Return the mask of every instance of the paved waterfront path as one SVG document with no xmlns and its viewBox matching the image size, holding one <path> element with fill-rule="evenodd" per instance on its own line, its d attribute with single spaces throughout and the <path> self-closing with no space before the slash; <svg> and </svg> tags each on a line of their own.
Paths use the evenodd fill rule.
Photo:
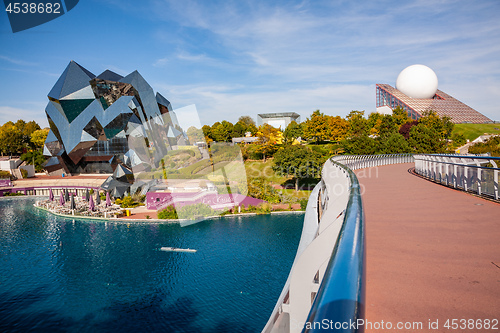
<svg viewBox="0 0 500 333">
<path fill-rule="evenodd" d="M 447 319 L 500 319 L 500 238 L 500 204 L 495 203 L 424 180 L 407 172 L 414 164 L 399 164 L 355 171 L 364 190 L 363 199 L 366 221 L 367 266 L 366 319 L 372 322 L 391 322 L 395 326 L 397 322 L 423 322 L 423 330 L 398 330 L 393 328 L 392 332 L 477 332 L 479 329 L 453 330 L 442 327 Z M 439 319 L 439 330 L 431 330 L 428 326 L 429 319 L 434 322 Z M 366 332 L 386 332 L 390 330 L 367 329 Z M 500 322 L 495 330 L 484 330 L 488 332 L 500 332 Z"/>
<path fill-rule="evenodd" d="M 62 186 L 80 186 L 99 187 L 106 179 L 110 175 L 104 175 L 96 174 L 94 175 L 83 175 L 63 177 L 59 176 L 53 176 L 39 175 L 33 178 L 21 179 L 12 182 L 15 187 L 44 187 L 49 186 L 53 187 Z"/>
</svg>

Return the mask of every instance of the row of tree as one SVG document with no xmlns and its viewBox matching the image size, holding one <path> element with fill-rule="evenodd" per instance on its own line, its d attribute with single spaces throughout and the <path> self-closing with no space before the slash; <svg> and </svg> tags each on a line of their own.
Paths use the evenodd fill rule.
<svg viewBox="0 0 500 333">
<path fill-rule="evenodd" d="M 48 128 L 43 129 L 34 121 L 24 122 L 26 121 L 20 119 L 16 122 L 9 121 L 3 124 L 0 128 L 0 152 L 2 156 L 7 155 L 11 156 L 15 155 L 19 156 L 29 164 L 34 164 L 37 172 L 42 171 L 42 165 L 45 161 L 43 154 L 43 146 L 49 131 Z"/>
<path fill-rule="evenodd" d="M 284 130 L 274 128 L 267 124 L 256 127 L 253 122 L 247 123 L 241 118 L 237 123 L 238 127 L 247 129 L 252 125 L 250 132 L 259 138 L 256 143 L 242 146 L 243 158 L 248 159 L 274 157 L 273 169 L 279 175 L 294 177 L 296 190 L 301 179 L 319 178 L 322 165 L 329 156 L 336 154 L 347 154 L 360 155 L 406 153 L 441 153 L 452 152 L 454 148 L 465 143 L 465 138 L 460 135 L 452 135 L 454 125 L 448 117 L 440 117 L 432 111 L 427 112 L 418 120 L 412 120 L 402 108 L 396 108 L 390 116 L 372 112 L 366 119 L 363 111 L 351 111 L 347 117 L 333 116 L 326 115 L 316 110 L 302 123 L 291 122 Z M 242 136 L 242 133 L 230 128 L 232 124 L 226 121 L 222 121 L 210 126 L 204 126 L 203 132 L 207 141 L 227 141 L 236 136 Z M 297 144 L 299 138 L 308 145 Z"/>
<path fill-rule="evenodd" d="M 251 117 L 247 116 L 241 116 L 236 124 L 233 125 L 231 122 L 224 120 L 221 122 L 216 122 L 211 126 L 205 125 L 201 128 L 206 141 L 208 143 L 212 141 L 223 142 L 229 142 L 232 138 L 245 136 L 246 133 L 249 132 L 253 135 L 257 134 L 258 130 L 254 121 Z M 188 131 L 188 137 L 189 135 L 189 129 Z"/>
<path fill-rule="evenodd" d="M 267 124 L 262 125 L 257 128 L 249 116 L 241 117 L 234 127 L 229 121 L 216 122 L 211 126 L 205 125 L 202 129 L 206 141 L 229 141 L 235 137 L 241 137 L 247 132 L 260 138 L 252 148 L 244 148 L 244 155 L 260 154 L 265 158 L 273 155 L 278 149 L 279 145 L 294 143 L 299 138 L 313 144 L 328 143 L 335 143 L 339 145 L 337 152 L 343 152 L 347 154 L 404 153 L 445 153 L 465 143 L 465 138 L 461 135 L 451 135 L 454 126 L 449 117 L 440 117 L 435 113 L 431 111 L 426 112 L 419 120 L 412 120 L 402 108 L 397 107 L 390 116 L 372 112 L 366 119 L 363 111 L 351 111 L 347 117 L 325 115 L 318 110 L 314 111 L 308 119 L 301 123 L 292 122 L 284 129 L 277 129 Z"/>
</svg>

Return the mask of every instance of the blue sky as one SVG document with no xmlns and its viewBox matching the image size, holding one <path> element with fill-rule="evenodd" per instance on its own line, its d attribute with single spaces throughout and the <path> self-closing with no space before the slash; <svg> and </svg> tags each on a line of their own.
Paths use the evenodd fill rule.
<svg viewBox="0 0 500 333">
<path fill-rule="evenodd" d="M 195 103 L 203 125 L 222 120 L 236 122 L 240 115 L 251 115 L 255 120 L 258 113 L 295 111 L 305 120 L 316 108 L 327 114 L 345 116 L 352 110 L 375 111 L 375 83 L 386 83 L 394 86 L 398 73 L 407 66 L 419 63 L 431 67 L 439 78 L 439 88 L 494 120 L 500 119 L 500 0 L 467 1 L 428 0 L 418 1 L 253 1 L 82 0 L 73 10 L 50 22 L 22 32 L 12 33 L 5 11 L 0 14 L 0 124 L 16 119 L 35 120 L 42 126 L 48 125 L 44 113 L 48 93 L 69 62 L 73 60 L 97 75 L 106 69 L 125 75 L 137 69 L 154 89 L 170 100 L 175 109 Z"/>
</svg>

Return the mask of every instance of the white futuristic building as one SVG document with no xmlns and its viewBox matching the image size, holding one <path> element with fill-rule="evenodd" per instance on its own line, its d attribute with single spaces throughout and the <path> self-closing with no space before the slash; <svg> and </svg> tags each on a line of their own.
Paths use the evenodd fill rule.
<svg viewBox="0 0 500 333">
<path fill-rule="evenodd" d="M 396 89 L 387 84 L 376 84 L 376 99 L 377 112 L 384 114 L 391 114 L 393 109 L 399 106 L 407 112 L 409 117 L 416 120 L 420 118 L 425 111 L 431 110 L 435 112 L 440 116 L 446 116 L 450 117 L 453 123 L 491 123 L 492 120 L 460 101 L 438 89 L 438 79 L 433 70 L 426 66 L 417 64 L 405 68 L 399 75 L 396 82 Z"/>
<path fill-rule="evenodd" d="M 300 122 L 300 115 L 294 112 L 286 112 L 284 113 L 274 113 L 258 114 L 257 123 L 259 126 L 266 123 L 276 128 L 281 128 L 281 130 L 285 130 L 288 125 L 293 121 Z"/>
</svg>

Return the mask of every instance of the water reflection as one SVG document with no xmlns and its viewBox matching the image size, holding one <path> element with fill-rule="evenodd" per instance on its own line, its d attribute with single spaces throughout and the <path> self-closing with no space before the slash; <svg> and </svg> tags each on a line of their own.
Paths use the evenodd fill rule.
<svg viewBox="0 0 500 333">
<path fill-rule="evenodd" d="M 0 199 L 0 331 L 25 331 L 35 327 L 43 331 L 69 331 L 96 332 L 123 331 L 224 332 L 259 332 L 265 324 L 286 279 L 298 244 L 302 223 L 302 215 L 245 217 L 233 217 L 207 221 L 183 228 L 175 224 L 129 224 L 63 219 L 37 210 L 31 206 L 33 198 Z M 163 246 L 198 249 L 197 253 L 177 253 L 158 251 Z"/>
</svg>

